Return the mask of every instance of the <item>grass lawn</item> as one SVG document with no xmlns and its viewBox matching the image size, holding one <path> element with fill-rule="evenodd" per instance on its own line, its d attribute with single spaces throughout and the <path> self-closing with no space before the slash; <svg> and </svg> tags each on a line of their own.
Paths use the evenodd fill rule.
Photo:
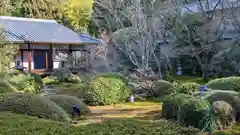
<svg viewBox="0 0 240 135">
<path fill-rule="evenodd" d="M 64 94 L 72 96 L 77 96 L 80 90 L 80 88 L 79 84 L 69 83 L 61 83 L 57 85 L 50 85 L 55 88 L 53 89 L 56 89 L 57 94 Z"/>
<path fill-rule="evenodd" d="M 0 135 L 94 135 L 158 135 L 208 135 L 205 133 L 201 133 L 197 130 L 192 128 L 185 128 L 180 126 L 173 122 L 161 119 L 161 110 L 162 105 L 160 102 L 152 101 L 136 101 L 138 102 L 120 104 L 105 106 L 90 106 L 91 114 L 85 117 L 85 120 L 81 120 L 75 125 L 70 125 L 70 123 L 63 123 L 57 122 L 41 119 L 34 117 L 16 114 L 5 112 L 0 112 Z M 213 134 L 216 135 L 239 135 L 239 132 L 236 131 L 240 129 L 240 126 L 238 125 L 232 129 L 234 130 L 225 131 L 220 133 Z"/>
<path fill-rule="evenodd" d="M 88 116 L 87 117 L 88 120 L 96 121 L 114 118 L 131 118 L 145 120 L 156 120 L 160 119 L 162 115 L 161 112 L 162 108 L 162 104 L 158 102 L 150 101 L 140 101 L 142 102 L 137 101 L 139 102 L 129 103 L 120 104 L 105 106 L 90 106 L 91 114 Z"/>
<path fill-rule="evenodd" d="M 186 75 L 179 75 L 181 76 L 172 74 L 171 73 L 170 77 L 165 78 L 168 80 L 176 80 L 182 83 L 187 83 L 194 82 L 199 84 L 203 84 L 202 85 L 206 83 L 201 77 L 192 76 Z"/>
<path fill-rule="evenodd" d="M 239 123 L 235 125 L 232 129 L 228 130 L 219 131 L 214 134 L 215 135 L 240 135 L 240 123 Z"/>
<path fill-rule="evenodd" d="M 33 117 L 9 113 L 5 112 L 6 113 L 0 113 L 0 134 L 3 135 L 206 135 L 203 133 L 199 133 L 199 131 L 195 129 L 189 128 L 184 128 L 177 125 L 173 123 L 163 120 L 155 121 L 156 122 L 143 120 L 127 119 L 121 119 L 107 120 L 102 123 L 89 124 L 84 126 L 78 126 L 74 127 L 67 123 L 61 123 L 50 121 L 40 119 Z"/>
<path fill-rule="evenodd" d="M 207 135 L 207 133 L 201 133 L 197 130 L 192 128 L 185 128 L 168 121 L 164 120 L 151 121 L 149 120 L 126 119 L 110 119 L 105 121 L 101 123 L 97 123 L 85 125 L 77 126 L 73 126 L 68 123 L 63 123 L 45 120 L 43 119 L 39 119 L 35 117 L 16 114 L 5 112 L 0 112 L 0 134 L 3 135 Z M 214 135 L 239 135 L 239 132 L 235 131 L 236 132 L 220 132 L 212 134 Z M 240 125 L 233 127 L 239 131 Z"/>
<path fill-rule="evenodd" d="M 98 132 L 96 134 L 103 135 L 113 134 L 119 135 L 123 134 L 130 135 L 134 134 L 139 135 L 144 135 L 146 134 L 153 135 L 157 134 L 162 135 L 195 135 L 197 134 L 182 133 L 182 128 L 179 127 L 179 130 L 171 127 L 171 131 L 169 128 L 165 133 L 165 127 L 163 128 L 164 132 L 159 129 L 165 123 L 166 126 L 169 126 L 169 123 L 161 119 L 162 113 L 161 115 L 162 105 L 160 101 L 155 99 L 151 99 L 147 101 L 139 101 L 132 103 L 126 103 L 107 106 L 90 106 L 91 114 L 85 117 L 85 119 L 78 122 L 78 124 L 74 125 L 77 128 L 69 127 L 60 133 L 58 134 L 65 134 L 66 132 L 71 135 L 77 132 L 86 133 L 83 135 L 94 134 L 94 132 Z M 56 89 L 57 94 L 63 94 L 80 97 L 81 95 L 80 87 L 78 84 L 66 83 L 62 83 L 58 85 L 52 85 Z M 185 83 L 188 82 L 195 82 L 201 84 L 205 84 L 202 78 L 198 78 L 190 76 L 175 76 L 174 79 L 178 80 Z M 232 130 L 222 131 L 217 132 L 212 135 L 240 135 L 240 126 L 238 123 Z M 144 125 L 150 129 L 143 128 L 143 125 Z M 176 126 L 176 125 L 172 123 L 170 124 L 172 127 L 172 124 Z M 64 129 L 68 124 L 64 125 Z M 183 129 L 186 130 L 188 133 L 188 129 Z"/>
</svg>

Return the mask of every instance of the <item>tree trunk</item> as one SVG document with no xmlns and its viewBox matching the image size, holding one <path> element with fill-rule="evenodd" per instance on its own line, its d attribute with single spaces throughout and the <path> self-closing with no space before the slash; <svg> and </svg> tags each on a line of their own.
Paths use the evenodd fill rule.
<svg viewBox="0 0 240 135">
<path fill-rule="evenodd" d="M 205 53 L 203 57 L 204 61 L 203 70 L 202 68 L 202 73 L 203 75 L 202 76 L 204 81 L 207 82 L 209 81 L 209 77 L 208 68 L 209 67 L 208 62 L 208 53 Z"/>
<path fill-rule="evenodd" d="M 206 69 L 205 67 L 202 71 L 202 77 L 205 82 L 208 82 L 209 80 L 209 76 L 207 67 Z"/>
</svg>

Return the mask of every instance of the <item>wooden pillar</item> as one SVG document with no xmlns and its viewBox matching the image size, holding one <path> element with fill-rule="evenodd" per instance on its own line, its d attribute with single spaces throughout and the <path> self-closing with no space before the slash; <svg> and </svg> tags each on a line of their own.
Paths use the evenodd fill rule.
<svg viewBox="0 0 240 135">
<path fill-rule="evenodd" d="M 21 54 L 21 65 L 24 66 L 24 59 L 23 54 L 23 50 L 20 50 Z"/>
<path fill-rule="evenodd" d="M 53 69 L 53 51 L 52 44 L 50 44 L 50 47 L 47 54 L 47 60 L 46 60 L 48 67 L 48 69 Z"/>
<path fill-rule="evenodd" d="M 73 45 L 69 44 L 69 53 L 70 55 L 68 57 L 70 56 L 71 59 L 69 59 L 68 63 L 70 63 L 72 68 L 74 63 L 73 60 L 73 53 L 72 46 Z"/>
<path fill-rule="evenodd" d="M 29 42 L 28 45 L 28 71 L 31 72 L 32 68 L 32 52 L 31 47 Z"/>
<path fill-rule="evenodd" d="M 48 51 L 45 51 L 45 55 L 46 65 L 46 69 L 48 69 Z"/>
<path fill-rule="evenodd" d="M 88 67 L 90 70 L 92 65 L 91 60 L 92 56 L 90 55 L 92 55 L 90 50 L 87 50 L 88 56 L 88 60 L 87 58 L 88 62 Z"/>
<path fill-rule="evenodd" d="M 69 51 L 72 55 L 72 45 L 70 43 L 69 47 Z"/>
</svg>

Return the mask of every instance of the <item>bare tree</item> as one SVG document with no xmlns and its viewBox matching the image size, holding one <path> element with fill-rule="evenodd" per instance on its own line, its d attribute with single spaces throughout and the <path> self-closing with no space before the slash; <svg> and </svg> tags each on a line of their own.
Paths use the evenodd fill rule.
<svg viewBox="0 0 240 135">
<path fill-rule="evenodd" d="M 110 34 L 110 41 L 115 45 L 117 49 L 121 51 L 134 66 L 136 70 L 144 76 L 149 76 L 148 73 L 154 74 L 152 65 L 156 65 L 159 78 L 162 78 L 162 71 L 163 65 L 168 65 L 162 61 L 173 55 L 177 56 L 186 55 L 193 57 L 198 61 L 202 71 L 202 75 L 205 80 L 208 80 L 210 71 L 217 64 L 219 64 L 219 57 L 225 57 L 227 51 L 226 50 L 230 48 L 234 49 L 238 40 L 227 33 L 229 33 L 229 25 L 228 21 L 231 20 L 235 22 L 235 26 L 238 27 L 238 20 L 235 14 L 238 14 L 237 6 L 239 0 L 226 1 L 222 0 L 204 0 L 190 1 L 188 5 L 185 0 L 172 0 L 159 4 L 156 9 L 156 3 L 154 0 L 146 2 L 139 0 L 129 0 L 127 3 L 123 0 L 118 2 L 118 7 L 110 2 L 112 0 L 98 0 L 97 4 L 108 13 L 107 17 L 102 16 L 105 23 L 112 27 L 108 27 Z M 232 42 L 226 41 L 226 34 L 229 38 Z M 237 62 L 232 62 L 232 65 L 237 66 Z M 172 54 L 168 50 L 173 48 Z M 115 31 L 112 29 L 118 29 Z"/>
<path fill-rule="evenodd" d="M 171 22 L 171 27 L 168 29 L 172 35 L 174 40 L 170 40 L 172 45 L 176 46 L 174 50 L 178 55 L 188 55 L 196 58 L 202 70 L 202 74 L 203 78 L 207 81 L 209 77 L 209 69 L 213 69 L 215 61 L 217 57 L 223 56 L 224 53 L 219 53 L 233 46 L 237 42 L 233 42 L 226 41 L 225 33 L 229 30 L 227 22 L 228 18 L 233 12 L 229 12 L 232 8 L 226 1 L 220 0 L 207 0 L 203 1 L 199 0 L 188 4 L 182 2 L 176 1 L 172 2 L 172 10 L 174 11 Z M 226 42 L 229 44 L 231 43 L 232 45 L 225 46 Z"/>
<path fill-rule="evenodd" d="M 114 21 L 118 30 L 110 34 L 110 42 L 128 59 L 135 68 L 141 75 L 146 77 L 153 76 L 154 72 L 152 68 L 152 64 L 157 66 L 158 78 L 162 79 L 162 65 L 161 61 L 164 55 L 164 54 L 161 48 L 160 43 L 164 43 L 163 38 L 164 40 L 164 32 L 165 28 L 162 22 L 162 19 L 154 8 L 154 1 L 144 2 L 140 0 L 132 0 L 128 1 L 120 1 L 119 5 L 125 6 L 121 11 L 116 7 L 110 4 L 99 4 L 103 8 L 110 14 L 111 14 L 111 18 L 105 17 L 104 19 L 108 24 L 112 24 Z"/>
</svg>

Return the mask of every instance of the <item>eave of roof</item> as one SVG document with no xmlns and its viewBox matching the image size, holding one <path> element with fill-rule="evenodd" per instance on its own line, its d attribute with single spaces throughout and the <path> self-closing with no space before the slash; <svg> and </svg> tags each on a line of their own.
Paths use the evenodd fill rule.
<svg viewBox="0 0 240 135">
<path fill-rule="evenodd" d="M 29 18 L 8 17 L 4 16 L 0 16 L 0 24 L 2 27 L 4 31 L 6 37 L 4 39 L 0 39 L 2 42 L 21 43 L 31 43 L 52 44 L 72 44 L 76 45 L 89 44 L 101 44 L 100 40 L 94 38 L 88 35 L 82 34 L 80 34 L 60 24 L 59 24 L 54 20 L 35 19 Z"/>
</svg>

